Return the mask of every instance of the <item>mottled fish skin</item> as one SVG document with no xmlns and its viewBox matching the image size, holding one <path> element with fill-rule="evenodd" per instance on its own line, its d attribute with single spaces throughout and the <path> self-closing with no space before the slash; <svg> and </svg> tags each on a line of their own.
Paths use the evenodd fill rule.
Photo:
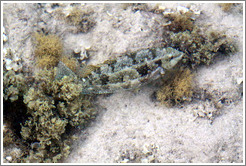
<svg viewBox="0 0 246 166">
<path fill-rule="evenodd" d="M 66 75 L 67 76 L 71 76 L 76 77 L 76 74 L 69 68 L 61 61 L 60 60 L 57 66 L 57 69 L 55 79 L 59 80 L 63 78 L 62 77 Z"/>
<path fill-rule="evenodd" d="M 146 49 L 131 53 L 121 56 L 114 60 L 105 62 L 102 64 L 89 74 L 80 79 L 83 86 L 82 94 L 107 94 L 116 92 L 122 90 L 131 90 L 139 87 L 157 79 L 164 76 L 166 71 L 172 69 L 181 60 L 184 55 L 184 53 L 170 47 L 166 48 L 158 48 Z M 72 70 L 65 70 L 66 72 L 69 71 L 70 72 Z M 74 74 L 68 74 L 69 76 Z M 56 76 L 60 78 L 62 76 Z M 60 65 L 63 67 L 65 65 Z"/>
</svg>

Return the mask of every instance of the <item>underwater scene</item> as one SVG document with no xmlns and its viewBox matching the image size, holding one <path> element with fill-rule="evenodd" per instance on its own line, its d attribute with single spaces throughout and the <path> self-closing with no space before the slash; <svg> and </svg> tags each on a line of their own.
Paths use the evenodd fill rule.
<svg viewBox="0 0 246 166">
<path fill-rule="evenodd" d="M 56 3 L 39 3 L 11 2 L 2 2 L 2 80 L 3 84 L 2 93 L 2 112 L 3 120 L 1 126 L 3 146 L 2 163 L 9 163 L 194 163 L 243 163 L 243 127 L 244 123 L 243 112 L 244 57 L 243 52 L 243 21 L 244 3 L 192 3 L 188 2 L 156 3 L 132 3 L 120 2 L 104 3 L 99 1 L 70 3 L 66 2 Z"/>
</svg>

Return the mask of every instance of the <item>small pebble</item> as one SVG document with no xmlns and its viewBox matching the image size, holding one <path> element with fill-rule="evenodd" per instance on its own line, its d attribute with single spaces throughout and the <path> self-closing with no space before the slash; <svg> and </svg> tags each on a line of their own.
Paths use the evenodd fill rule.
<svg viewBox="0 0 246 166">
<path fill-rule="evenodd" d="M 157 7 L 160 9 L 158 10 L 165 10 L 166 7 L 161 5 Z"/>
<path fill-rule="evenodd" d="M 12 161 L 12 157 L 10 156 L 6 156 L 6 160 L 10 161 L 8 162 Z"/>
<path fill-rule="evenodd" d="M 5 33 L 6 35 L 6 32 L 5 27 L 2 27 L 4 35 Z"/>
<path fill-rule="evenodd" d="M 6 48 L 3 48 L 3 57 L 5 57 L 6 56 L 8 52 Z"/>
<path fill-rule="evenodd" d="M 238 85 L 239 85 L 243 82 L 243 78 L 237 78 L 237 80 L 236 80 Z"/>
<path fill-rule="evenodd" d="M 125 158 L 122 162 L 121 160 L 121 163 L 126 163 L 130 160 Z"/>
<path fill-rule="evenodd" d="M 148 163 L 150 161 L 146 158 L 142 159 L 141 158 L 141 163 Z"/>
<path fill-rule="evenodd" d="M 81 52 L 81 49 L 79 48 L 75 48 L 74 51 L 75 54 L 77 54 Z"/>
<path fill-rule="evenodd" d="M 179 6 L 177 7 L 177 11 L 179 11 L 179 12 L 184 14 L 185 13 L 189 11 L 189 9 L 185 7 L 181 6 Z"/>
<path fill-rule="evenodd" d="M 8 37 L 4 34 L 3 35 L 3 42 L 7 42 L 8 41 Z"/>
</svg>

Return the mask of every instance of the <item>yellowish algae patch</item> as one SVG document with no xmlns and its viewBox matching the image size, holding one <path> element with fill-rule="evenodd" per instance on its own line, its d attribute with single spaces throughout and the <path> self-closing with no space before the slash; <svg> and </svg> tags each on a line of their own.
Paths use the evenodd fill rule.
<svg viewBox="0 0 246 166">
<path fill-rule="evenodd" d="M 164 83 L 163 87 L 158 90 L 157 93 L 157 99 L 162 103 L 168 105 L 166 106 L 171 106 L 177 104 L 179 104 L 185 101 L 189 100 L 193 93 L 192 88 L 193 87 L 192 84 L 193 75 L 189 69 L 185 69 L 185 70 L 180 72 L 176 74 L 173 80 L 168 80 L 168 81 Z"/>
<path fill-rule="evenodd" d="M 44 68 L 49 68 L 53 67 L 57 65 L 61 56 L 63 52 L 63 46 L 59 37 L 55 35 L 51 34 L 47 35 L 40 33 L 36 33 L 34 34 L 36 47 L 35 50 L 36 63 L 39 67 Z"/>
</svg>

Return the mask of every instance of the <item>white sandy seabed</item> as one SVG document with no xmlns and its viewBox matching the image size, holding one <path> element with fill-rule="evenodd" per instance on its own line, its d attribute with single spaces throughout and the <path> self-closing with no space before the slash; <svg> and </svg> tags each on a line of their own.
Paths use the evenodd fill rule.
<svg viewBox="0 0 246 166">
<path fill-rule="evenodd" d="M 181 107 L 168 108 L 151 99 L 155 87 L 146 86 L 137 92 L 121 92 L 106 96 L 99 96 L 97 102 L 100 106 L 99 115 L 82 134 L 78 140 L 74 142 L 73 149 L 70 155 L 64 162 L 79 163 L 108 163 L 133 160 L 138 158 L 140 162 L 156 161 L 163 162 L 183 162 L 204 163 L 215 162 L 229 163 L 234 162 L 239 163 L 243 162 L 243 101 L 242 92 L 243 70 L 243 16 L 237 9 L 232 12 L 225 12 L 216 4 L 174 4 L 160 4 L 169 8 L 175 8 L 179 6 L 191 6 L 202 12 L 199 22 L 209 23 L 215 29 L 226 31 L 227 35 L 234 38 L 239 46 L 239 51 L 233 55 L 219 59 L 209 66 L 202 66 L 195 71 L 195 88 L 221 99 L 223 107 L 218 112 L 210 100 L 199 101 L 188 103 Z M 91 64 L 101 63 L 108 58 L 127 51 L 132 51 L 153 46 L 156 41 L 161 40 L 161 25 L 156 23 L 160 16 L 153 13 L 140 11 L 134 12 L 129 9 L 123 10 L 121 4 L 83 4 L 95 10 L 96 26 L 87 33 L 74 34 L 66 31 L 66 27 L 48 16 L 49 12 L 40 14 L 36 4 L 4 4 L 4 25 L 8 33 L 8 41 L 7 46 L 21 55 L 26 67 L 32 67 L 33 55 L 33 45 L 30 38 L 25 39 L 26 43 L 21 41 L 32 32 L 43 22 L 48 30 L 62 36 L 66 52 L 70 53 L 76 48 L 81 46 L 94 49 L 97 53 L 89 60 Z M 216 114 L 212 123 L 208 118 L 210 114 Z"/>
</svg>

